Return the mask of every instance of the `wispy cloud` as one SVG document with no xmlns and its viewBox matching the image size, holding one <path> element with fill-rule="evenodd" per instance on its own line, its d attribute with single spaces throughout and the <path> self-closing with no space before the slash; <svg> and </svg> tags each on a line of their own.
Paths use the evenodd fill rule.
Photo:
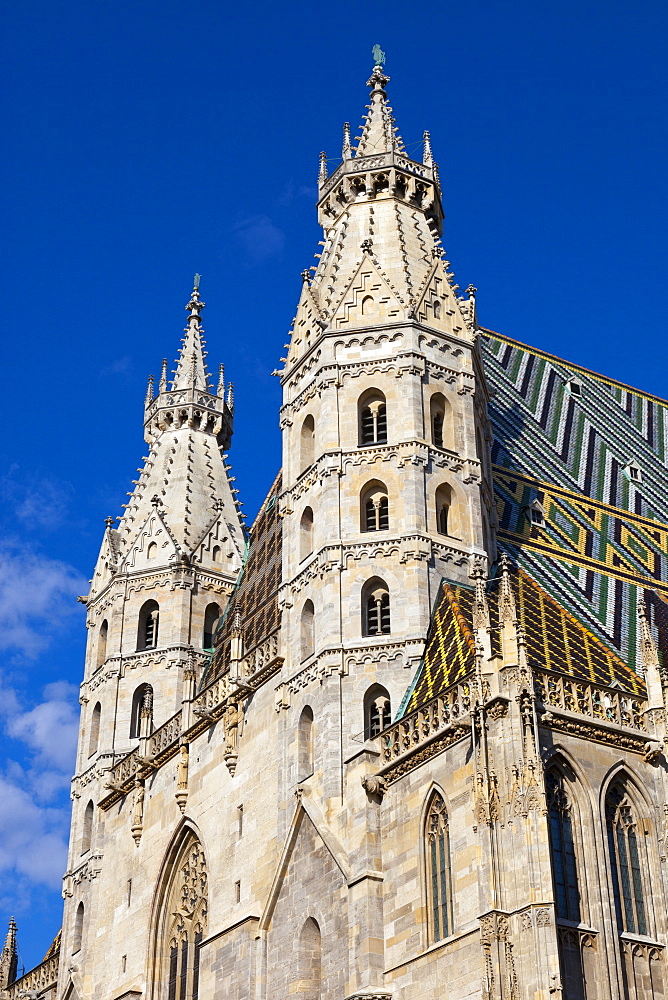
<svg viewBox="0 0 668 1000">
<path fill-rule="evenodd" d="M 232 227 L 237 240 L 250 264 L 257 265 L 272 257 L 280 255 L 284 249 L 285 238 L 282 230 L 278 228 L 268 216 L 260 214 L 243 218 Z"/>
<path fill-rule="evenodd" d="M 287 207 L 291 205 L 295 202 L 305 200 L 314 203 L 317 199 L 317 188 L 305 185 L 298 185 L 291 179 L 285 186 L 276 200 L 276 204 L 281 207 Z"/>
<path fill-rule="evenodd" d="M 87 592 L 88 583 L 73 567 L 62 562 L 44 557 L 33 549 L 19 543 L 0 542 L 0 648 L 20 653 L 29 658 L 35 657 L 48 643 L 77 609 L 76 596 Z"/>
<path fill-rule="evenodd" d="M 0 481 L 0 496 L 25 528 L 34 529 L 53 529 L 61 525 L 67 516 L 74 490 L 70 482 L 39 476 L 33 472 L 25 473 L 15 464 Z"/>
<path fill-rule="evenodd" d="M 66 864 L 70 804 L 64 794 L 73 769 L 78 726 L 75 686 L 64 682 L 57 682 L 45 686 L 42 701 L 30 709 L 22 709 L 17 693 L 8 687 L 0 690 L 0 710 L 4 718 L 6 735 L 15 742 L 14 748 L 24 761 L 9 760 L 4 773 L 0 775 L 0 871 L 6 891 L 11 885 L 18 896 L 30 898 L 32 887 L 40 885 L 56 888 L 60 883 Z"/>
<path fill-rule="evenodd" d="M 133 371 L 134 367 L 132 358 L 127 355 L 114 360 L 100 371 L 100 376 L 129 376 Z"/>
</svg>

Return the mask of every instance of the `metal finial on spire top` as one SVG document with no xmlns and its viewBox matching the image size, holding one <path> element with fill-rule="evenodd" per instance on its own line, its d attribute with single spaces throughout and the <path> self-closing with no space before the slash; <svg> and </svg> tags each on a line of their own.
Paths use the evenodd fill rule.
<svg viewBox="0 0 668 1000">
<path fill-rule="evenodd" d="M 198 272 L 194 275 L 193 282 L 193 290 L 199 290 L 201 276 Z"/>
<path fill-rule="evenodd" d="M 379 44 L 375 44 L 372 49 L 372 54 L 374 61 L 374 67 L 378 66 L 379 67 L 385 65 L 386 58 L 386 54 L 382 49 Z"/>
</svg>

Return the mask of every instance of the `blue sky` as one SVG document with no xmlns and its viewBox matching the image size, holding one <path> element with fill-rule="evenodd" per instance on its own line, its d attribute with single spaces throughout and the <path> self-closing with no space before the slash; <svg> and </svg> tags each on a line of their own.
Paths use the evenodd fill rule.
<svg viewBox="0 0 668 1000">
<path fill-rule="evenodd" d="M 107 514 L 117 515 L 143 454 L 142 405 L 147 375 L 176 354 L 192 275 L 201 272 L 210 363 L 224 361 L 236 390 L 236 423 L 231 460 L 247 513 L 254 514 L 279 465 L 278 380 L 272 377 L 296 306 L 302 269 L 311 265 L 320 237 L 313 208 L 319 150 L 339 156 L 342 122 L 357 126 L 364 109 L 373 43 L 386 49 L 390 96 L 407 149 L 417 151 L 423 129 L 430 128 L 444 188 L 445 246 L 461 286 L 477 285 L 480 322 L 489 327 L 665 397 L 666 387 L 666 44 L 668 9 L 664 2 L 475 0 L 457 4 L 429 1 L 413 8 L 394 0 L 329 4 L 153 0 L 8 0 L 0 6 L 0 72 L 5 153 L 0 164 L 4 236 L 2 252 L 4 430 L 0 444 L 0 712 L 5 758 L 0 767 L 0 921 L 16 913 L 25 968 L 38 963 L 60 923 L 60 890 L 85 629 L 76 595 L 86 592 Z"/>
</svg>

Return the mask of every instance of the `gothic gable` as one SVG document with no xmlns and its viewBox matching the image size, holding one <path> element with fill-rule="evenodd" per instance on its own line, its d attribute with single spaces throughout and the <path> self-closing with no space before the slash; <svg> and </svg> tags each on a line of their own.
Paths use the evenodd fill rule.
<svg viewBox="0 0 668 1000">
<path fill-rule="evenodd" d="M 334 310 L 331 322 L 333 329 L 346 329 L 353 326 L 372 325 L 382 321 L 404 319 L 406 312 L 405 307 L 376 262 L 369 255 L 365 253 L 361 261 Z"/>
<path fill-rule="evenodd" d="M 147 570 L 157 566 L 164 566 L 177 554 L 178 550 L 171 533 L 161 515 L 158 511 L 153 511 L 146 519 L 139 530 L 124 559 L 122 565 L 123 570 Z"/>
</svg>

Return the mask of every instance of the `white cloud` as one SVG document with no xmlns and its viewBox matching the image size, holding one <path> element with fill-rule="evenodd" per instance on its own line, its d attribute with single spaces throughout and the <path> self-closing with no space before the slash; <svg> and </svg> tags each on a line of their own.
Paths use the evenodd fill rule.
<svg viewBox="0 0 668 1000">
<path fill-rule="evenodd" d="M 70 483 L 38 475 L 34 472 L 24 474 L 18 465 L 14 465 L 0 481 L 0 493 L 7 504 L 13 508 L 15 514 L 26 527 L 32 529 L 52 529 L 61 525 L 65 520 L 74 491 Z"/>
<path fill-rule="evenodd" d="M 39 805 L 29 790 L 22 787 L 5 777 L 0 777 L 0 872 L 7 873 L 13 872 L 27 877 L 29 881 L 53 888 L 59 887 L 66 866 L 67 850 L 67 833 L 69 813 L 66 808 L 45 808 Z"/>
<path fill-rule="evenodd" d="M 88 583 L 73 567 L 59 561 L 46 558 L 23 545 L 5 543 L 0 546 L 0 649 L 12 649 L 32 658 L 46 647 L 55 633 L 63 624 L 63 620 L 77 611 L 76 595 L 88 592 Z"/>
<path fill-rule="evenodd" d="M 31 710 L 11 717 L 7 722 L 7 730 L 9 735 L 24 742 L 29 748 L 37 753 L 37 761 L 39 765 L 48 765 L 45 771 L 59 770 L 69 775 L 73 767 L 78 731 L 78 714 L 74 707 L 73 700 L 76 696 L 76 687 L 64 681 L 48 684 L 44 690 L 45 700 Z"/>
<path fill-rule="evenodd" d="M 259 214 L 244 218 L 233 227 L 236 234 L 237 239 L 251 264 L 259 264 L 271 257 L 279 255 L 283 250 L 285 239 L 283 232 L 272 221 L 269 217 L 263 214 Z"/>
</svg>

